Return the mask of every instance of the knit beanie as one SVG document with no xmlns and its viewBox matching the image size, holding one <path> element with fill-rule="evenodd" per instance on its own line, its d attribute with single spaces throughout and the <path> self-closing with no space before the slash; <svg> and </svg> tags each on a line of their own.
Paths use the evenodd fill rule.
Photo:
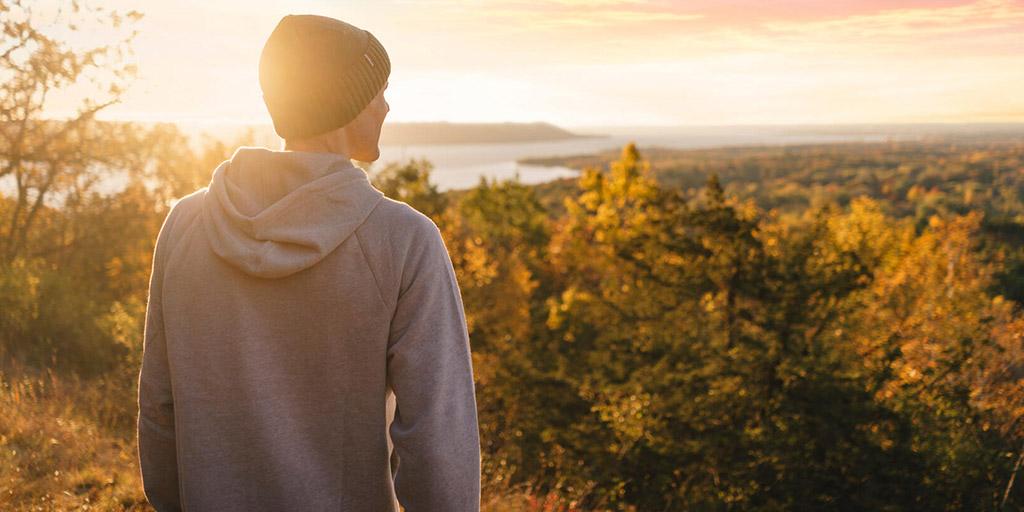
<svg viewBox="0 0 1024 512">
<path fill-rule="evenodd" d="M 259 62 L 259 80 L 264 100 L 278 135 L 287 140 L 312 136 L 331 131 L 346 125 L 368 105 L 386 83 L 390 72 L 390 60 L 382 45 L 370 32 L 333 18 L 313 15 L 289 15 L 282 18 L 265 43 Z"/>
</svg>

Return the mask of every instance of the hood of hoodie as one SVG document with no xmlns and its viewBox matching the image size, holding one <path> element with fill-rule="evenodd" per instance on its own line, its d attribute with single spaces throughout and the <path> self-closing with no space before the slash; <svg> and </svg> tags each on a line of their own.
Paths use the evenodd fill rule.
<svg viewBox="0 0 1024 512">
<path fill-rule="evenodd" d="M 231 158 L 216 167 L 202 205 L 206 236 L 213 251 L 220 257 L 248 274 L 263 278 L 285 277 L 316 264 L 352 235 L 383 197 L 383 193 L 371 185 L 365 171 L 353 165 L 347 157 L 329 153 L 282 151 L 251 147 L 240 147 Z"/>
</svg>

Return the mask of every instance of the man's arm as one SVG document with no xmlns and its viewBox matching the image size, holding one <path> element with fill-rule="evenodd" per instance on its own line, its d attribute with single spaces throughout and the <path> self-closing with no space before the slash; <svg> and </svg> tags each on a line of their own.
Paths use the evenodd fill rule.
<svg viewBox="0 0 1024 512">
<path fill-rule="evenodd" d="M 388 350 L 388 381 L 395 394 L 397 407 L 390 433 L 398 459 L 395 478 L 395 487 L 398 500 L 407 512 L 429 511 L 478 512 L 480 505 L 480 450 L 475 393 L 468 334 L 461 295 L 450 257 L 437 227 L 432 223 L 417 238 L 402 274 L 402 284 L 392 324 Z"/>
<path fill-rule="evenodd" d="M 159 512 L 181 510 L 179 493 L 175 436 L 174 409 L 169 367 L 167 357 L 161 299 L 163 273 L 168 247 L 167 239 L 170 232 L 173 209 L 161 229 L 154 252 L 144 332 L 143 354 L 138 389 L 138 449 L 144 489 L 147 499 Z"/>
</svg>

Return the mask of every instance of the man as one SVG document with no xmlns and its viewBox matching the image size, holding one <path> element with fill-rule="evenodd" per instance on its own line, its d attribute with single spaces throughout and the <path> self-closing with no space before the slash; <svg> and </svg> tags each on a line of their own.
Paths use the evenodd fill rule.
<svg viewBox="0 0 1024 512">
<path fill-rule="evenodd" d="M 401 505 L 408 511 L 477 511 L 480 499 L 480 454 L 472 366 L 461 294 L 444 241 L 432 220 L 404 203 L 386 198 L 350 160 L 373 161 L 379 157 L 378 138 L 388 107 L 383 95 L 391 65 L 382 45 L 368 32 L 329 17 L 285 16 L 269 37 L 260 59 L 259 74 L 264 99 L 278 134 L 286 141 L 284 151 L 242 147 L 214 171 L 210 185 L 178 201 L 165 220 L 155 248 L 139 386 L 139 454 L 146 497 L 159 510 L 389 511 Z"/>
</svg>

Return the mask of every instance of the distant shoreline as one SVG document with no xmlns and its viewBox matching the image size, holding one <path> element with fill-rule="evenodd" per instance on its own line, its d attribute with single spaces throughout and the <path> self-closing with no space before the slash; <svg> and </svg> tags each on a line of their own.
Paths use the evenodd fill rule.
<svg viewBox="0 0 1024 512">
<path fill-rule="evenodd" d="M 385 123 L 381 136 L 381 145 L 396 146 L 425 145 L 459 145 L 558 141 L 572 139 L 608 137 L 604 135 L 578 134 L 548 123 L 541 122 L 533 123 L 462 123 L 440 122 L 405 122 L 401 123 Z"/>
<path fill-rule="evenodd" d="M 570 140 L 605 138 L 610 135 L 590 133 L 577 133 L 546 122 L 522 123 L 514 122 L 492 123 L 424 122 L 385 122 L 382 129 L 380 142 L 381 146 L 403 147 L 413 146 L 465 145 L 515 143 L 556 142 Z M 208 137 L 231 143 L 238 143 L 244 139 L 247 144 L 275 147 L 281 143 L 271 124 L 206 123 L 170 122 L 181 129 L 195 141 Z M 152 125 L 161 123 L 141 123 Z"/>
<path fill-rule="evenodd" d="M 400 147 L 410 146 L 461 145 L 548 142 L 575 140 L 623 138 L 629 139 L 664 138 L 744 138 L 749 139 L 812 136 L 816 135 L 837 137 L 876 136 L 900 138 L 947 136 L 960 137 L 1024 137 L 1024 122 L 912 123 L 863 123 L 748 125 L 638 125 L 576 125 L 565 128 L 546 122 L 490 122 L 469 123 L 440 121 L 424 122 L 385 122 L 381 136 L 381 145 Z M 111 120 L 107 122 L 131 122 L 143 125 L 170 124 L 178 126 L 193 140 L 200 140 L 207 136 L 229 143 L 237 143 L 244 137 L 249 144 L 277 147 L 281 143 L 269 122 L 252 124 L 229 122 Z"/>
<path fill-rule="evenodd" d="M 648 161 L 664 160 L 670 158 L 707 158 L 727 153 L 736 158 L 768 154 L 817 150 L 832 150 L 858 147 L 868 149 L 903 147 L 907 148 L 956 145 L 965 147 L 972 146 L 1019 144 L 1024 141 L 1024 133 L 1008 137 L 1001 133 L 981 133 L 968 135 L 954 134 L 908 136 L 891 135 L 879 140 L 841 140 L 810 142 L 798 142 L 722 144 L 688 147 L 676 147 L 654 144 L 637 144 L 638 148 Z M 550 156 L 516 158 L 516 165 L 572 169 L 578 171 L 591 167 L 600 167 L 619 158 L 621 151 L 620 147 L 596 151 Z"/>
</svg>

